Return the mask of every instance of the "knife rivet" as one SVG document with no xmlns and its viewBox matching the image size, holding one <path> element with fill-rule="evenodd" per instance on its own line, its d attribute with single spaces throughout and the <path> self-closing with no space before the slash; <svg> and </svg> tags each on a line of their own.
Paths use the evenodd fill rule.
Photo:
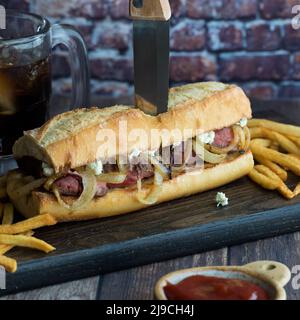
<svg viewBox="0 0 300 320">
<path fill-rule="evenodd" d="M 137 8 L 142 8 L 143 6 L 143 0 L 133 0 L 133 6 Z"/>
</svg>

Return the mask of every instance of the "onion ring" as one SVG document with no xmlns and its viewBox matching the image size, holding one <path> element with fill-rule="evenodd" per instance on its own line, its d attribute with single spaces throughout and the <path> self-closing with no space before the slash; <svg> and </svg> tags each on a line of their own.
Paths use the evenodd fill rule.
<svg viewBox="0 0 300 320">
<path fill-rule="evenodd" d="M 225 154 L 215 154 L 205 149 L 203 143 L 200 142 L 199 139 L 196 138 L 193 142 L 193 147 L 196 154 L 206 162 L 209 163 L 213 164 L 217 164 L 225 160 L 225 159 L 227 155 Z"/>
<path fill-rule="evenodd" d="M 251 134 L 249 129 L 247 126 L 243 128 L 243 129 L 245 136 L 245 143 L 243 147 L 243 150 L 246 151 L 250 148 L 251 138 Z"/>
</svg>

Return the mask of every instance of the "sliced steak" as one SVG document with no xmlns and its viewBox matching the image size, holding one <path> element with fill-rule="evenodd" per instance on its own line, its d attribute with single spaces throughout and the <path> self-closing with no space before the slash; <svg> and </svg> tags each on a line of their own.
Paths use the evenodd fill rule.
<svg viewBox="0 0 300 320">
<path fill-rule="evenodd" d="M 215 137 L 214 141 L 212 145 L 217 147 L 224 148 L 229 146 L 232 141 L 234 137 L 233 131 L 232 128 L 227 128 L 229 127 L 218 130 L 215 131 Z"/>
<path fill-rule="evenodd" d="M 136 164 L 138 165 L 133 165 L 129 171 L 125 180 L 123 183 L 115 184 L 108 184 L 109 189 L 110 188 L 118 188 L 130 186 L 136 184 L 139 178 L 143 179 L 146 178 L 152 177 L 154 175 L 154 171 L 152 165 L 150 164 Z"/>
<path fill-rule="evenodd" d="M 100 197 L 104 196 L 108 192 L 108 188 L 107 183 L 103 182 L 97 182 L 96 194 L 95 195 L 96 197 Z"/>
<path fill-rule="evenodd" d="M 70 196 L 78 196 L 82 193 L 83 189 L 82 180 L 81 176 L 76 174 L 69 174 L 65 176 L 61 178 L 60 178 L 54 182 L 55 187 L 56 187 L 61 195 Z"/>
<path fill-rule="evenodd" d="M 80 175 L 74 173 L 69 173 L 69 174 L 55 181 L 54 184 L 57 188 L 60 194 L 66 196 L 80 196 L 83 190 L 82 179 Z M 108 188 L 106 183 L 102 182 L 97 182 L 96 194 L 94 195 L 97 197 L 101 197 L 105 195 L 108 191 Z"/>
</svg>

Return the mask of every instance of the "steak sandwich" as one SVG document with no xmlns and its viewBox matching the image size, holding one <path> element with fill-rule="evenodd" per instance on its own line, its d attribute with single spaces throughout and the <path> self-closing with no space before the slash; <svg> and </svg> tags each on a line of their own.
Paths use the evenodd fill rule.
<svg viewBox="0 0 300 320">
<path fill-rule="evenodd" d="M 249 101 L 242 90 L 236 86 L 213 82 L 206 82 L 178 87 L 170 90 L 168 112 L 155 116 L 146 115 L 139 109 L 123 106 L 104 108 L 79 109 L 56 116 L 40 128 L 26 132 L 15 144 L 12 150 L 20 168 L 9 173 L 7 188 L 8 195 L 17 209 L 26 217 L 47 213 L 51 214 L 59 221 L 81 220 L 119 215 L 144 208 L 148 206 L 212 189 L 230 182 L 248 174 L 253 166 L 253 157 L 249 149 L 250 137 L 247 121 L 251 116 L 251 109 Z"/>
</svg>

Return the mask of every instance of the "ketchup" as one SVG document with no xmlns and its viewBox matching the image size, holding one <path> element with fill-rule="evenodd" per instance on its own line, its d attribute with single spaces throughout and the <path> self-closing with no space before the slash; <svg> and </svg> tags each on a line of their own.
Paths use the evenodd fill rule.
<svg viewBox="0 0 300 320">
<path fill-rule="evenodd" d="M 270 300 L 265 290 L 260 287 L 259 286 L 248 281 L 237 279 L 229 279 L 209 276 L 195 275 L 187 278 L 175 285 L 168 283 L 164 288 L 164 292 L 168 300 Z"/>
</svg>

